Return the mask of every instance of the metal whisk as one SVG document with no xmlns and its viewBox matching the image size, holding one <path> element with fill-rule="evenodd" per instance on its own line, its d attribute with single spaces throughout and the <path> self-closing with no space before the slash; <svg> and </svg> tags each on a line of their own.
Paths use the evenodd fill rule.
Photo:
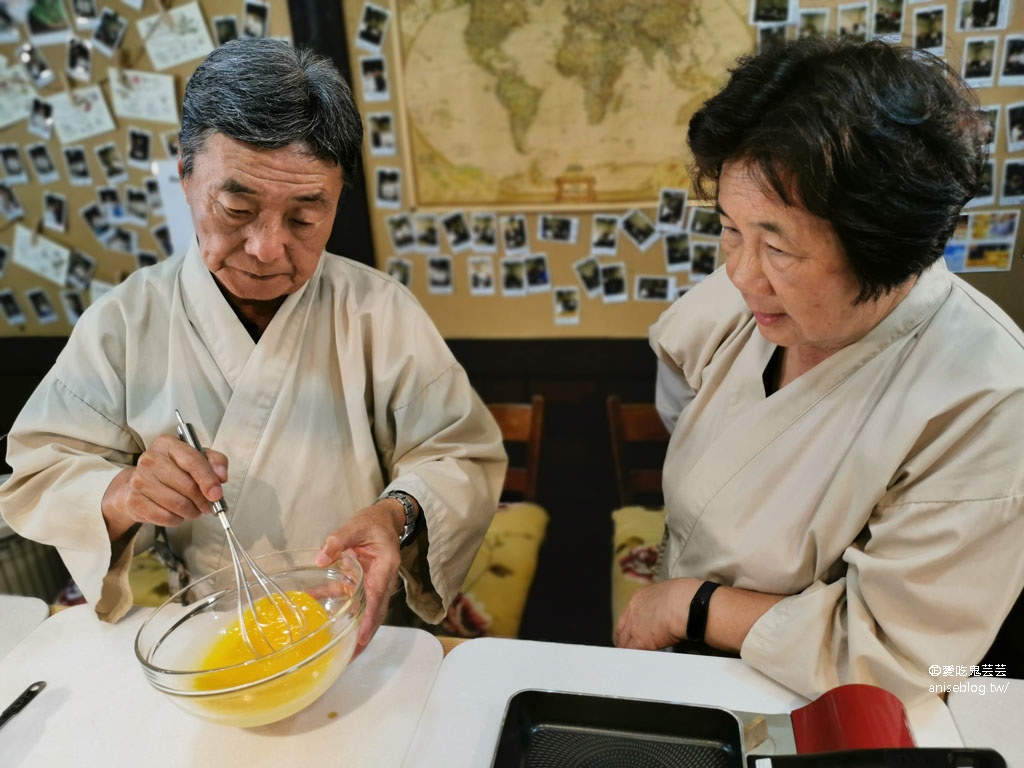
<svg viewBox="0 0 1024 768">
<path fill-rule="evenodd" d="M 279 623 L 285 628 L 289 643 L 296 641 L 307 632 L 307 625 L 302 611 L 290 597 L 267 574 L 262 571 L 235 536 L 226 513 L 227 507 L 222 499 L 211 503 L 212 510 L 224 529 L 232 558 L 237 588 L 237 612 L 241 636 L 254 656 L 264 655 L 266 649 L 277 650 L 265 629 Z M 205 452 L 191 424 L 184 421 L 180 413 L 176 408 L 178 437 L 200 453 Z M 252 616 L 254 626 L 265 644 L 263 649 L 257 647 L 247 629 L 245 618 L 247 612 Z M 258 609 L 258 605 L 270 604 L 277 612 L 277 617 L 272 621 L 265 620 Z M 258 591 L 257 598 L 253 599 L 253 591 Z"/>
</svg>

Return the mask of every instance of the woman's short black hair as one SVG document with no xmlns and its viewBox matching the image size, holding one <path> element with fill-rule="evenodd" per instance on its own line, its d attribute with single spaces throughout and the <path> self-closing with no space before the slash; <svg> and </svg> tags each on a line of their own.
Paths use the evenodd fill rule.
<svg viewBox="0 0 1024 768">
<path fill-rule="evenodd" d="M 923 271 L 942 255 L 963 205 L 975 195 L 986 160 L 984 121 L 972 93 L 955 72 L 935 56 L 877 41 L 863 42 L 810 37 L 780 46 L 761 55 L 741 57 L 724 88 L 705 103 L 689 122 L 688 141 L 695 161 L 691 176 L 696 194 L 714 199 L 724 162 L 734 160 L 746 161 L 760 174 L 765 186 L 787 204 L 798 205 L 832 224 L 862 289 L 858 301 L 873 300 Z"/>
</svg>

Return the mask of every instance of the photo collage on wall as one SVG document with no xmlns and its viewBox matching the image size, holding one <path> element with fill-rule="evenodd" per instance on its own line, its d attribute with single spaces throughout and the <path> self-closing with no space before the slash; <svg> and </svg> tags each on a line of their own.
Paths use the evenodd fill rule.
<svg viewBox="0 0 1024 768">
<path fill-rule="evenodd" d="M 187 75 L 165 71 L 186 64 L 186 74 L 217 45 L 239 36 L 270 36 L 270 2 L 237 0 L 237 13 L 208 19 L 199 1 L 184 2 L 167 9 L 151 0 L 125 0 L 121 9 L 93 0 L 28 0 L 16 3 L 0 2 L 0 44 L 4 52 L 0 72 L 0 228 L 7 233 L 0 245 L 0 308 L 8 325 L 74 323 L 90 303 L 134 270 L 155 264 L 184 248 L 172 242 L 155 163 L 177 160 L 180 125 L 179 100 Z M 31 274 L 29 287 L 10 287 L 17 270 L 19 286 Z"/>
<path fill-rule="evenodd" d="M 469 205 L 448 210 L 418 209 L 408 155 L 417 149 L 403 144 L 407 111 L 402 110 L 398 65 L 388 54 L 400 27 L 392 5 L 364 0 L 351 42 L 358 53 L 356 71 L 365 112 L 371 205 L 384 218 L 391 254 L 384 260 L 386 270 L 405 284 L 441 297 L 458 293 L 478 297 L 516 298 L 550 292 L 554 325 L 579 324 L 589 302 L 611 305 L 647 302 L 670 303 L 721 266 L 721 222 L 710 202 L 692 199 L 685 183 L 661 188 L 656 200 L 619 209 L 590 204 L 580 211 L 567 206 L 509 211 L 506 205 L 483 211 Z M 969 204 L 945 255 L 948 267 L 957 272 L 1010 270 L 1019 230 L 1019 209 L 1024 203 L 1024 99 L 1006 99 L 1007 87 L 1024 85 L 1024 30 L 1011 29 L 1012 0 L 958 0 L 950 4 L 920 0 L 867 0 L 835 3 L 810 0 L 749 0 L 749 15 L 741 21 L 752 31 L 753 49 L 760 53 L 783 41 L 812 36 L 881 39 L 945 58 L 977 93 L 980 111 L 989 125 L 990 158 L 979 193 Z"/>
</svg>

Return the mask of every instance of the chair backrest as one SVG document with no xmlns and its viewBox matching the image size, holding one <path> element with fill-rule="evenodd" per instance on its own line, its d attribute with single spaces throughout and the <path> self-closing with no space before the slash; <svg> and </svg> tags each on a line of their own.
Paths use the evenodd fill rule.
<svg viewBox="0 0 1024 768">
<path fill-rule="evenodd" d="M 536 501 L 536 497 L 541 444 L 543 431 L 544 400 L 542 395 L 534 395 L 529 403 L 492 403 L 487 406 L 499 426 L 509 455 L 509 463 L 503 487 L 503 494 L 509 492 L 520 495 L 526 501 Z"/>
<path fill-rule="evenodd" d="M 662 468 L 668 441 L 670 436 L 653 403 L 623 403 L 618 395 L 609 395 L 606 400 L 612 452 L 618 487 L 620 506 L 628 506 L 642 500 L 662 500 Z"/>
</svg>

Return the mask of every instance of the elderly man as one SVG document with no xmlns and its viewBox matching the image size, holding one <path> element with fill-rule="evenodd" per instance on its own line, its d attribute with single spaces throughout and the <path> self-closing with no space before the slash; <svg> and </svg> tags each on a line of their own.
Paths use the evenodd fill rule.
<svg viewBox="0 0 1024 768">
<path fill-rule="evenodd" d="M 343 187 L 357 167 L 363 129 L 348 86 L 329 61 L 270 39 L 238 39 L 215 50 L 189 80 L 184 97 L 179 166 L 197 237 L 186 254 L 134 274 L 85 313 L 55 365 L 29 400 L 11 431 L 8 458 L 14 475 L 0 491 L 0 508 L 11 527 L 24 536 L 56 546 L 81 590 L 102 619 L 115 621 L 130 608 L 129 563 L 142 525 L 166 527 L 171 545 L 193 575 L 230 563 L 222 528 L 209 513 L 211 501 L 224 499 L 238 539 L 254 554 L 286 548 L 318 547 L 321 566 L 352 549 L 366 570 L 367 608 L 357 648 L 370 642 L 401 575 L 409 607 L 425 621 L 439 621 L 459 588 L 496 507 L 506 462 L 499 430 L 431 322 L 409 291 L 381 272 L 324 252 Z M 176 408 L 192 423 L 207 451 L 205 456 L 174 437 Z"/>
</svg>

